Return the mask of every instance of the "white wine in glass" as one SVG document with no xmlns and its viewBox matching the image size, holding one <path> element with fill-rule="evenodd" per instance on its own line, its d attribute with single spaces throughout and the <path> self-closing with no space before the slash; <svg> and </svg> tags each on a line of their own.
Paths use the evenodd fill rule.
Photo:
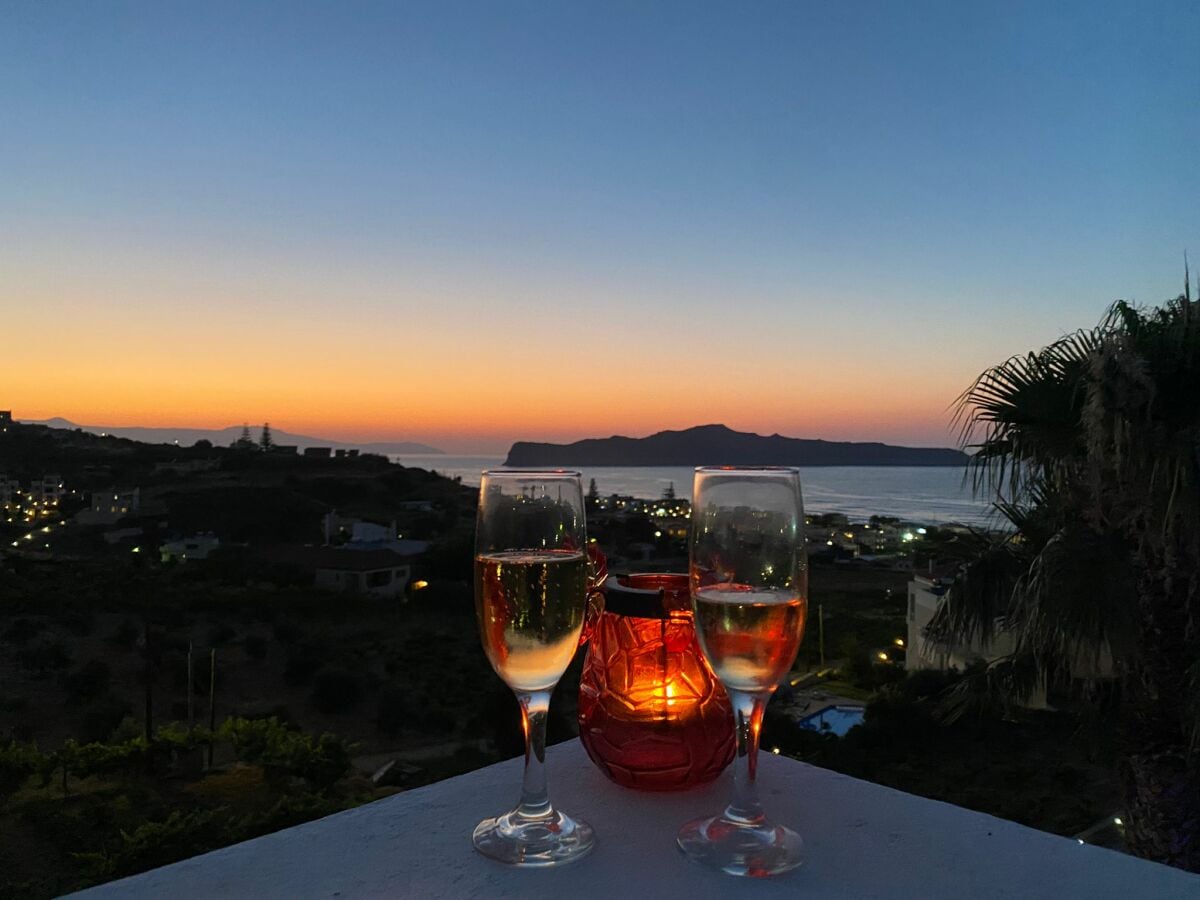
<svg viewBox="0 0 1200 900">
<path fill-rule="evenodd" d="M 765 705 L 794 662 L 803 634 L 808 600 L 803 507 L 797 469 L 709 467 L 696 469 L 689 551 L 690 585 L 698 637 L 706 658 L 727 691 L 734 710 L 737 747 L 734 768 L 734 797 L 722 813 L 691 821 L 680 830 L 677 844 L 691 858 L 730 874 L 759 877 L 790 871 L 804 862 L 803 840 L 792 829 L 768 821 L 758 797 L 756 786 L 758 739 Z"/>
<path fill-rule="evenodd" d="M 555 809 L 550 801 L 545 776 L 546 721 L 551 692 L 574 656 L 583 627 L 589 589 L 585 518 L 580 475 L 576 472 L 553 471 L 491 470 L 483 473 L 476 528 L 475 599 L 481 641 L 492 667 L 518 697 L 526 743 L 524 778 L 520 801 L 512 811 L 480 822 L 473 834 L 473 844 L 482 854 L 511 865 L 534 867 L 560 865 L 585 856 L 596 842 L 592 827 Z"/>
</svg>

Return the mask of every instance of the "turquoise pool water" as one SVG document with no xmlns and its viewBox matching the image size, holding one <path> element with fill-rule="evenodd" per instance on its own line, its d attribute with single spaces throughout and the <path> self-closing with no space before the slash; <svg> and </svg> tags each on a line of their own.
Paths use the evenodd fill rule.
<svg viewBox="0 0 1200 900">
<path fill-rule="evenodd" d="M 831 706 L 800 719 L 797 723 L 802 727 L 814 731 L 831 733 L 840 737 L 845 735 L 851 728 L 862 723 L 864 719 L 864 708 L 855 706 Z"/>
</svg>

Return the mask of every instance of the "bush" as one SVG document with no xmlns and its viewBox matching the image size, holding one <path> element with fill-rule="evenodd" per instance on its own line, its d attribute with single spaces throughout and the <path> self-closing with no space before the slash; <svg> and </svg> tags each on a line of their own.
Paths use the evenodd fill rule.
<svg viewBox="0 0 1200 900">
<path fill-rule="evenodd" d="M 322 659 L 310 651 L 301 649 L 289 657 L 283 673 L 284 680 L 290 685 L 301 685 L 311 680 L 313 676 L 321 667 L 323 663 Z"/>
<path fill-rule="evenodd" d="M 95 615 L 89 611 L 77 611 L 66 614 L 62 621 L 64 627 L 72 634 L 79 637 L 86 637 L 92 635 L 95 629 Z"/>
<path fill-rule="evenodd" d="M 34 747 L 12 742 L 0 744 L 0 802 L 17 789 L 29 776 L 40 770 L 45 763 L 41 755 Z"/>
<path fill-rule="evenodd" d="M 93 659 L 64 678 L 64 686 L 69 704 L 81 704 L 95 699 L 106 693 L 110 687 L 112 674 L 110 666 L 101 659 Z"/>
<path fill-rule="evenodd" d="M 363 693 L 362 680 L 355 674 L 344 670 L 334 669 L 324 669 L 317 674 L 314 680 L 312 695 L 312 702 L 319 711 L 329 714 L 347 711 L 357 704 Z"/>
<path fill-rule="evenodd" d="M 269 643 L 265 637 L 261 635 L 253 634 L 247 636 L 245 640 L 245 649 L 248 657 L 256 662 L 260 662 L 266 658 L 269 650 Z"/>
<path fill-rule="evenodd" d="M 411 699 L 411 691 L 398 684 L 388 684 L 381 691 L 378 699 L 376 721 L 380 731 L 385 735 L 393 736 L 418 723 L 418 712 Z"/>
<path fill-rule="evenodd" d="M 44 622 L 31 620 L 26 618 L 21 618 L 14 621 L 6 630 L 3 636 L 5 641 L 22 647 L 43 631 L 45 626 Z"/>
<path fill-rule="evenodd" d="M 66 668 L 70 665 L 71 657 L 66 647 L 61 641 L 51 640 L 44 640 L 36 644 L 21 650 L 16 657 L 21 666 L 42 678 L 51 671 L 58 671 Z"/>
<path fill-rule="evenodd" d="M 135 644 L 140 634 L 140 630 L 131 619 L 125 618 L 115 631 L 109 636 L 108 641 L 115 646 L 126 649 L 131 649 Z"/>
<path fill-rule="evenodd" d="M 129 832 L 121 831 L 121 845 L 113 852 L 98 852 L 78 854 L 79 858 L 88 865 L 94 877 L 104 880 L 141 871 L 193 856 L 224 842 L 225 818 L 219 810 L 195 810 L 188 812 L 174 810 L 165 821 L 144 823 Z"/>
<path fill-rule="evenodd" d="M 242 761 L 260 765 L 269 779 L 292 777 L 302 778 L 317 790 L 328 790 L 350 770 L 349 748 L 339 737 L 326 733 L 317 738 L 289 729 L 275 718 L 254 720 L 232 718 L 223 723 L 218 734 L 230 742 L 238 759 Z"/>
<path fill-rule="evenodd" d="M 236 635 L 236 630 L 228 624 L 220 623 L 210 628 L 207 635 L 208 642 L 210 646 L 217 647 L 224 645 L 233 639 Z"/>
<path fill-rule="evenodd" d="M 298 641 L 303 637 L 305 633 L 303 629 L 295 623 L 286 619 L 281 619 L 274 624 L 273 629 L 273 633 L 276 640 L 282 644 L 292 644 Z"/>
<path fill-rule="evenodd" d="M 84 711 L 80 719 L 77 734 L 79 740 L 86 743 L 95 742 L 102 742 L 108 739 L 131 711 L 130 705 L 119 697 L 110 692 Z"/>
</svg>

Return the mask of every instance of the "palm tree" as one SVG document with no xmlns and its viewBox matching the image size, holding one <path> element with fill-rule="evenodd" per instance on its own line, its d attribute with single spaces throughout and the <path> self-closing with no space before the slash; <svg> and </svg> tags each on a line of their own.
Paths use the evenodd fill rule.
<svg viewBox="0 0 1200 900">
<path fill-rule="evenodd" d="M 969 645 L 985 643 L 1002 630 L 1012 637 L 1012 652 L 986 666 L 981 683 L 966 684 L 950 702 L 953 716 L 981 697 L 1027 698 L 1040 684 L 1093 679 L 1101 669 L 1116 673 L 1120 688 L 1116 726 L 1125 806 L 1125 840 L 1132 853 L 1200 872 L 1200 316 L 1185 277 L 1184 294 L 1159 308 L 1141 310 L 1119 301 L 1096 328 L 1075 333 L 1027 356 L 1015 357 L 983 373 L 958 401 L 963 446 L 977 449 L 971 464 L 976 491 L 989 494 L 1012 529 L 998 537 L 979 533 L 964 541 L 960 570 L 928 632 L 928 639 Z"/>
</svg>

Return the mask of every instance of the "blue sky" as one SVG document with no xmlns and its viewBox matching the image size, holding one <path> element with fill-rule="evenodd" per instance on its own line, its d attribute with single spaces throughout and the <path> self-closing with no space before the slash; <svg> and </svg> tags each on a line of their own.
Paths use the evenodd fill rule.
<svg viewBox="0 0 1200 900">
<path fill-rule="evenodd" d="M 29 327 L 47 315 L 79 323 L 80 346 L 105 327 L 150 344 L 175 344 L 200 379 L 207 363 L 237 366 L 250 337 L 271 343 L 270 366 L 244 364 L 244 378 L 281 379 L 247 406 L 199 403 L 200 382 L 169 398 L 174 419 L 281 419 L 346 434 L 416 436 L 481 449 L 512 440 L 682 426 L 703 412 L 746 428 L 814 436 L 944 442 L 944 408 L 980 368 L 1096 321 L 1112 299 L 1157 302 L 1180 291 L 1184 251 L 1200 254 L 1194 202 L 1200 195 L 1200 6 L 1194 3 L 872 3 L 92 4 L 8 3 L 0 43 L 0 299 Z M 38 413 L 164 421 L 150 406 L 120 400 L 161 374 L 161 358 L 147 349 L 107 383 L 107 406 L 87 397 L 82 371 L 54 380 L 56 409 L 31 354 L 11 400 Z M 559 397 L 535 416 L 469 426 L 485 372 L 506 372 L 489 403 L 570 380 L 571 352 L 603 345 L 622 403 L 600 397 L 605 381 L 564 418 Z M 685 346 L 731 386 L 707 405 L 667 388 L 631 403 L 628 392 L 662 374 L 632 346 L 648 336 Z M 316 366 L 327 382 L 354 368 L 407 387 L 367 392 L 395 416 L 321 417 L 287 390 Z M 908 368 L 912 390 L 892 417 L 865 393 Z M 512 360 L 496 347 L 535 330 L 545 363 Z M 436 411 L 402 397 L 435 384 Z M 450 342 L 464 351 L 442 367 L 432 349 Z M 828 409 L 830 389 L 849 413 L 840 419 Z"/>
</svg>

